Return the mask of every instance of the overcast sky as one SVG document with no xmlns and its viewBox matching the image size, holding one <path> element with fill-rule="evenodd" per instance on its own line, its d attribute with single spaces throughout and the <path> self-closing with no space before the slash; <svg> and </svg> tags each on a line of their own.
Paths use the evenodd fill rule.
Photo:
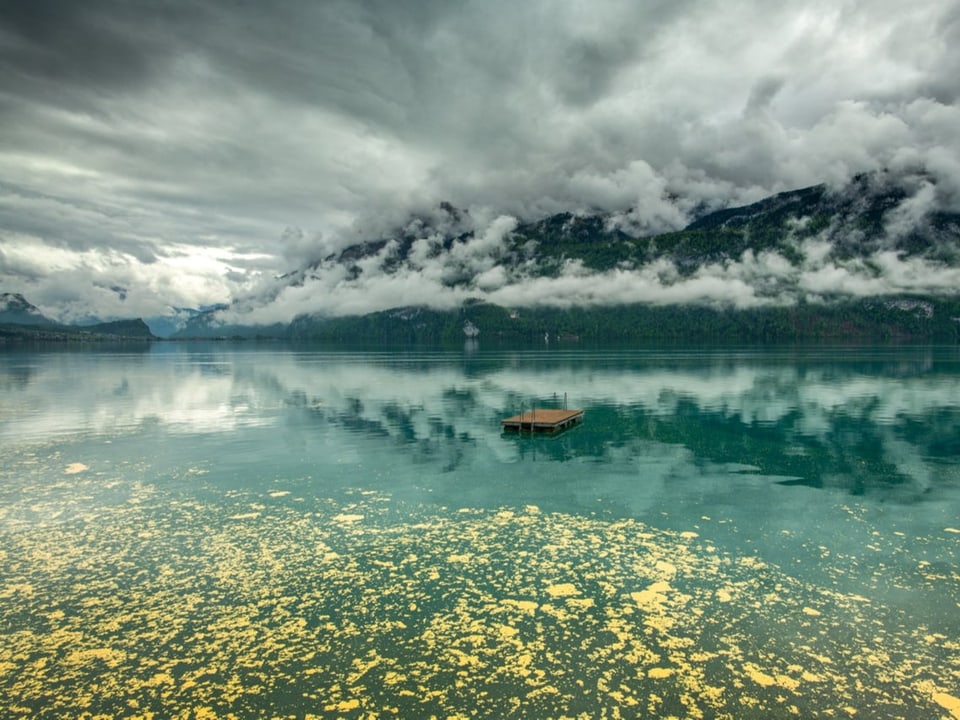
<svg viewBox="0 0 960 720">
<path fill-rule="evenodd" d="M 886 167 L 924 167 L 960 189 L 960 2 L 944 0 L 795 0 L 593 0 L 587 1 L 295 0 L 273 3 L 239 0 L 8 0 L 0 3 L 0 291 L 20 292 L 50 315 L 62 318 L 159 316 L 167 307 L 225 302 L 350 241 L 376 234 L 446 200 L 503 229 L 505 215 L 523 221 L 561 210 L 627 212 L 638 231 L 654 232 L 684 225 L 693 207 L 746 203 L 780 190 L 843 180 L 856 172 Z"/>
</svg>

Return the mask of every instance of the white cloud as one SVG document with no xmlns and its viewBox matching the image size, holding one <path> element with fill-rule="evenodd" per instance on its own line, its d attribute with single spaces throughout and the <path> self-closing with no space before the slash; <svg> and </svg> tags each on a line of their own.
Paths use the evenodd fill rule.
<svg viewBox="0 0 960 720">
<path fill-rule="evenodd" d="M 135 309 L 175 302 L 190 305 L 242 297 L 263 278 L 302 268 L 353 242 L 376 239 L 445 201 L 472 211 L 470 219 L 432 219 L 481 231 L 462 249 L 460 272 L 476 273 L 479 291 L 509 292 L 491 251 L 474 243 L 497 244 L 495 218 L 535 219 L 554 212 L 602 210 L 630 234 L 650 234 L 683 226 L 695 211 L 757 200 L 773 192 L 827 181 L 837 185 L 862 170 L 926 168 L 936 181 L 929 207 L 960 208 L 960 97 L 955 80 L 960 64 L 960 28 L 952 3 L 918 0 L 908 6 L 885 0 L 777 4 L 748 0 L 722 4 L 693 0 L 657 4 L 599 0 L 588 7 L 576 2 L 384 2 L 326 3 L 291 1 L 276 9 L 223 2 L 167 2 L 162 11 L 103 0 L 78 3 L 46 0 L 49 22 L 14 3 L 0 9 L 0 22 L 9 40 L 0 50 L 3 136 L 0 140 L 0 240 L 8 257 L 2 279 L 6 290 L 55 286 L 59 272 L 7 250 L 23 236 L 69 253 L 58 257 L 77 271 L 97 271 L 57 301 L 105 315 L 134 304 L 116 305 L 96 288 L 136 281 L 145 296 Z M 738 303 L 760 302 L 740 287 L 734 269 L 668 286 L 666 295 L 717 297 L 723 285 Z M 318 304 L 340 308 L 364 306 L 349 283 L 310 282 Z M 427 237 L 415 249 L 422 287 L 437 292 L 442 305 L 458 294 L 440 287 Z M 822 268 L 812 286 L 832 275 L 850 287 L 866 287 L 860 268 Z M 175 283 L 163 261 L 170 245 L 189 248 L 195 263 L 181 266 Z M 423 297 L 401 277 L 390 281 L 399 297 Z M 226 256 L 219 271 L 212 273 L 205 259 L 210 248 Z M 95 249 L 101 258 L 136 258 L 112 263 L 84 257 Z M 594 299 L 606 293 L 577 288 L 576 295 Z M 630 281 L 641 288 L 657 286 L 640 275 Z M 388 300 L 368 278 L 370 297 Z M 889 223 L 912 218 L 907 207 Z M 775 271 L 751 269 L 755 278 Z"/>
</svg>

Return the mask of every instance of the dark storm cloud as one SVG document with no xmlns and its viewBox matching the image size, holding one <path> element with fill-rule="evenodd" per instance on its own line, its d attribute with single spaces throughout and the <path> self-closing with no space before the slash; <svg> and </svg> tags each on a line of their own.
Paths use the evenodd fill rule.
<svg viewBox="0 0 960 720">
<path fill-rule="evenodd" d="M 39 0 L 38 2 L 6 3 L 0 8 L 0 20 L 3 24 L 6 50 L 3 65 L 9 82 L 19 80 L 34 88 L 43 80 L 58 85 L 81 83 L 107 88 L 145 79 L 149 65 L 137 40 L 116 15 L 124 8 L 117 4 L 87 4 Z"/>
<path fill-rule="evenodd" d="M 926 168 L 938 181 L 898 217 L 922 217 L 927 207 L 960 206 L 960 116 L 956 78 L 960 68 L 960 3 L 925 0 L 905 5 L 884 0 L 808 0 L 783 6 L 755 0 L 553 2 L 339 1 L 314 2 L 38 0 L 0 4 L 0 237 L 4 253 L 0 285 L 26 295 L 53 315 L 63 309 L 64 286 L 103 313 L 145 313 L 165 304 L 190 305 L 229 300 L 352 241 L 367 239 L 436 209 L 443 199 L 470 210 L 470 228 L 481 237 L 496 237 L 501 216 L 528 219 L 563 210 L 608 212 L 628 233 L 647 234 L 683 226 L 693 210 L 753 201 L 772 192 L 825 181 L 839 184 L 858 171 Z M 412 276 L 365 291 L 385 304 L 435 286 Z M 532 287 L 500 288 L 496 269 L 477 266 L 489 291 L 529 299 Z M 120 307 L 116 293 L 83 292 L 83 272 L 102 286 L 132 288 Z M 303 295 L 296 304 L 356 307 L 363 303 Z"/>
<path fill-rule="evenodd" d="M 177 26 L 189 27 L 191 20 L 188 8 L 176 8 L 173 4 L 155 3 L 151 5 L 103 0 L 88 3 L 59 0 L 39 0 L 28 2 L 7 2 L 0 5 L 0 71 L 5 76 L 4 87 L 24 98 L 53 103 L 63 102 L 90 112 L 98 112 L 98 101 L 105 96 L 149 83 L 164 71 L 164 61 L 176 56 Z"/>
</svg>

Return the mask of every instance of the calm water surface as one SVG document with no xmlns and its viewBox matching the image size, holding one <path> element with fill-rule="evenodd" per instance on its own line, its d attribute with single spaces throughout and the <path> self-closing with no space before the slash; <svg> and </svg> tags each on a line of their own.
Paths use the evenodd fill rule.
<svg viewBox="0 0 960 720">
<path fill-rule="evenodd" d="M 474 343 L 456 351 L 362 351 L 165 343 L 134 352 L 16 352 L 0 353 L 0 717 L 585 717 L 771 718 L 778 717 L 960 718 L 960 351 L 957 347 L 492 349 Z M 584 423 L 555 437 L 502 434 L 499 421 L 524 406 L 561 407 L 584 408 Z"/>
</svg>

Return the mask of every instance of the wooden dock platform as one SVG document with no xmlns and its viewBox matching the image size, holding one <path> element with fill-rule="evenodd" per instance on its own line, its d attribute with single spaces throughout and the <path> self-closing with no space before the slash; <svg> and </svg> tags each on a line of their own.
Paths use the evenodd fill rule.
<svg viewBox="0 0 960 720">
<path fill-rule="evenodd" d="M 556 432 L 567 428 L 581 421 L 583 417 L 584 411 L 580 409 L 532 409 L 515 416 L 502 420 L 501 423 L 504 430 L 535 432 Z"/>
</svg>

